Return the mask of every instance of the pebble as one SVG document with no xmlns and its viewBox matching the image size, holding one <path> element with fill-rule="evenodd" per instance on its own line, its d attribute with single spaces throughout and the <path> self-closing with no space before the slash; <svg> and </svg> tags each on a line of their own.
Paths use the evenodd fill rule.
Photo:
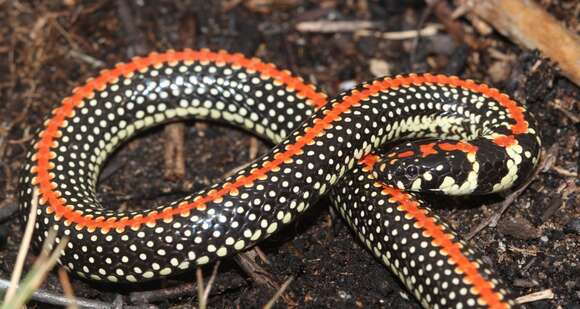
<svg viewBox="0 0 580 309">
<path fill-rule="evenodd" d="M 566 223 L 564 227 L 564 232 L 566 233 L 580 235 L 580 218 L 575 218 Z"/>
<path fill-rule="evenodd" d="M 339 90 L 342 91 L 348 90 L 354 88 L 357 84 L 357 82 L 353 80 L 344 80 L 346 81 L 342 81 L 339 85 Z"/>
<path fill-rule="evenodd" d="M 388 76 L 391 75 L 391 65 L 387 62 L 381 59 L 375 59 L 370 59 L 369 62 L 369 69 L 372 74 L 376 77 Z"/>
<path fill-rule="evenodd" d="M 338 293 L 339 297 L 344 300 L 348 300 L 352 299 L 352 295 L 351 295 L 345 291 L 341 290 L 339 290 Z"/>
</svg>

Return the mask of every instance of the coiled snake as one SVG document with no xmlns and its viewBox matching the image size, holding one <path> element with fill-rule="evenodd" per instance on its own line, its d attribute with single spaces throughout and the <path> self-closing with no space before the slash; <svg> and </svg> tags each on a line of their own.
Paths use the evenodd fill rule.
<svg viewBox="0 0 580 309">
<path fill-rule="evenodd" d="M 411 192 L 439 192 L 452 195 L 481 194 L 500 191 L 522 183 L 531 173 L 538 160 L 540 141 L 528 112 L 523 107 L 495 89 L 468 80 L 429 74 L 382 78 L 362 84 L 327 101 L 327 97 L 300 79 L 261 61 L 223 52 L 185 50 L 156 53 L 121 64 L 88 81 L 57 107 L 34 139 L 20 178 L 19 201 L 25 222 L 33 196 L 38 196 L 39 206 L 35 241 L 42 242 L 51 228 L 57 231 L 57 242 L 66 235 L 71 239 L 59 261 L 68 270 L 82 277 L 113 282 L 137 282 L 166 276 L 231 255 L 252 246 L 294 220 L 323 195 L 329 193 L 337 208 L 369 250 L 394 272 L 424 307 L 437 308 L 485 307 L 502 308 L 512 304 L 511 295 L 473 251 L 461 240 Z M 117 212 L 102 207 L 95 195 L 98 176 L 103 163 L 119 144 L 146 128 L 173 120 L 191 118 L 221 121 L 241 127 L 276 144 L 273 149 L 233 175 L 205 189 L 168 204 L 145 210 Z M 383 154 L 379 152 L 384 145 L 413 139 L 420 141 L 404 143 Z"/>
</svg>

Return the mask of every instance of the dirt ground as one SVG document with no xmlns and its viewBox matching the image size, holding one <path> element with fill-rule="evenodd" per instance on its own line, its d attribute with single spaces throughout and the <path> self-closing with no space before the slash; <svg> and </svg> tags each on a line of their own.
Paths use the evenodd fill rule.
<svg viewBox="0 0 580 309">
<path fill-rule="evenodd" d="M 528 303 L 526 308 L 580 308 L 580 208 L 578 200 L 580 89 L 560 74 L 557 67 L 539 52 L 522 49 L 498 33 L 478 31 L 467 16 L 461 16 L 453 22 L 476 39 L 477 49 L 456 37 L 441 25 L 443 20 L 422 1 L 382 1 L 364 0 L 332 1 L 269 0 L 225 1 L 122 1 L 100 0 L 0 1 L 0 278 L 9 279 L 23 231 L 15 215 L 16 178 L 33 129 L 39 126 L 51 108 L 83 81 L 120 61 L 155 50 L 194 48 L 224 49 L 262 58 L 305 78 L 331 95 L 376 76 L 425 71 L 458 75 L 488 83 L 524 102 L 536 116 L 543 137 L 546 162 L 534 180 L 510 203 L 502 202 L 502 196 L 453 200 L 436 198 L 433 205 L 447 205 L 438 211 L 461 236 L 474 235 L 468 242 L 485 253 L 486 258 L 520 296 L 549 289 L 554 293 L 553 298 Z M 327 200 L 322 200 L 304 218 L 259 246 L 270 263 L 258 262 L 263 268 L 260 275 L 271 279 L 275 286 L 293 277 L 284 297 L 274 307 L 343 308 L 419 308 L 418 304 L 383 266 L 359 243 L 341 218 L 334 215 Z M 186 169 L 183 177 L 167 176 L 165 150 L 170 135 L 162 128 L 152 130 L 122 147 L 108 163 L 98 189 L 101 200 L 110 207 L 128 209 L 170 200 L 202 188 L 272 146 L 243 132 L 214 123 L 185 122 L 184 156 Z M 276 290 L 265 286 L 231 259 L 221 263 L 209 299 L 210 308 L 252 308 L 265 306 Z M 76 296 L 113 304 L 137 305 L 144 292 L 181 285 L 195 281 L 195 270 L 175 278 L 136 286 L 100 285 L 71 277 Z M 540 4 L 572 31 L 579 32 L 580 3 L 573 0 L 540 0 Z M 370 32 L 308 32 L 298 26 L 310 21 L 337 21 L 341 20 L 372 21 Z M 185 288 L 186 293 L 147 302 L 148 306 L 186 308 L 197 305 L 196 291 Z M 432 27 L 438 31 L 419 38 L 396 39 L 372 35 Z M 58 295 L 63 289 L 54 271 L 42 287 Z M 475 232 L 505 205 L 509 205 L 496 224 Z M 34 301 L 30 308 L 53 308 Z M 213 270 L 210 265 L 203 273 L 206 280 Z M 30 253 L 27 268 L 35 260 Z"/>
</svg>

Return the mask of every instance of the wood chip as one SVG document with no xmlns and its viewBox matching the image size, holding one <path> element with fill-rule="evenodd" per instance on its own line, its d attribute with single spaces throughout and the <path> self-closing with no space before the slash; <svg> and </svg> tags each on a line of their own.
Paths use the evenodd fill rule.
<svg viewBox="0 0 580 309">
<path fill-rule="evenodd" d="M 512 40 L 517 44 L 528 49 L 538 49 L 545 55 L 557 63 L 560 67 L 563 74 L 580 87 L 580 62 L 577 57 L 580 53 L 580 37 L 563 26 L 561 22 L 556 19 L 533 1 L 517 0 L 493 0 L 479 1 L 461 0 L 462 4 L 469 5 L 472 11 L 491 25 L 498 31 Z"/>
<path fill-rule="evenodd" d="M 527 220 L 521 217 L 511 217 L 503 220 L 498 226 L 500 232 L 505 235 L 511 236 L 517 239 L 527 240 L 540 238 L 541 234 L 540 230 L 536 228 Z"/>
</svg>

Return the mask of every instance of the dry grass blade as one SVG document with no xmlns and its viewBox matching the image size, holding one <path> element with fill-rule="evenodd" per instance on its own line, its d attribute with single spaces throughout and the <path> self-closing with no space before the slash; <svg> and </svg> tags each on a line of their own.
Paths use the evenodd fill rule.
<svg viewBox="0 0 580 309">
<path fill-rule="evenodd" d="M 212 271 L 212 274 L 208 282 L 207 288 L 204 286 L 202 269 L 198 267 L 196 271 L 197 282 L 198 300 L 198 307 L 201 309 L 207 308 L 207 301 L 214 281 L 216 277 L 218 268 L 220 263 L 219 264 L 219 260 L 215 265 Z"/>
<path fill-rule="evenodd" d="M 210 292 L 214 282 L 217 275 L 217 271 L 220 264 L 219 260 L 215 265 L 212 271 L 212 273 L 207 285 L 207 287 L 205 288 L 203 296 L 206 304 L 209 297 Z"/>
<path fill-rule="evenodd" d="M 4 303 L 9 303 L 14 296 L 17 286 L 22 274 L 22 270 L 24 263 L 25 258 L 28 252 L 35 225 L 37 213 L 39 192 L 36 188 L 33 193 L 29 216 L 24 235 L 19 250 L 17 258 L 11 278 L 10 282 L 10 286 L 7 291 L 5 296 Z"/>
<path fill-rule="evenodd" d="M 206 309 L 207 307 L 207 303 L 205 298 L 204 297 L 204 289 L 203 274 L 202 269 L 198 267 L 196 270 L 197 287 L 198 295 L 198 308 L 201 309 Z"/>
<path fill-rule="evenodd" d="M 10 301 L 5 301 L 0 307 L 2 309 L 20 308 L 24 306 L 28 300 L 43 281 L 47 274 L 54 266 L 65 247 L 68 242 L 68 238 L 62 238 L 59 242 L 57 247 L 49 254 L 50 250 L 49 249 L 53 247 L 56 239 L 56 232 L 51 229 L 44 243 L 42 253 L 39 257 L 18 288 Z"/>
</svg>

